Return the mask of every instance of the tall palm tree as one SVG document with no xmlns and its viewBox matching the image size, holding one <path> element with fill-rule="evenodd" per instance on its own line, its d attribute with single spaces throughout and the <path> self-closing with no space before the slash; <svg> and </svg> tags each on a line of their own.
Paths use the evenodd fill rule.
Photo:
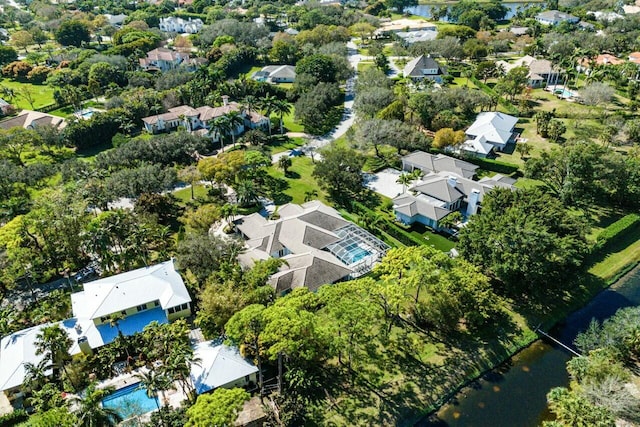
<svg viewBox="0 0 640 427">
<path fill-rule="evenodd" d="M 154 399 L 163 425 L 166 425 L 160 407 L 159 397 L 161 397 L 160 392 L 171 388 L 171 380 L 162 374 L 157 374 L 154 369 L 151 369 L 146 372 L 141 372 L 136 374 L 136 378 L 140 380 L 140 384 L 139 387 L 143 387 L 146 391 L 147 396 Z"/>
<path fill-rule="evenodd" d="M 240 206 L 248 206 L 256 203 L 258 199 L 258 195 L 255 187 L 253 182 L 249 180 L 242 180 L 237 184 L 235 189 L 237 194 L 237 199 Z"/>
<path fill-rule="evenodd" d="M 25 379 L 23 383 L 23 389 L 29 390 L 33 390 L 40 389 L 48 381 L 48 377 L 46 372 L 51 369 L 50 361 L 46 358 L 35 364 L 28 362 L 24 363 L 25 375 Z"/>
<path fill-rule="evenodd" d="M 238 128 L 244 124 L 244 119 L 242 115 L 237 111 L 231 111 L 225 115 L 228 124 L 227 127 L 227 132 L 231 135 L 233 143 L 234 149 L 236 145 L 236 132 Z"/>
<path fill-rule="evenodd" d="M 398 178 L 396 182 L 403 185 L 403 194 L 406 193 L 407 188 L 411 183 L 414 179 L 411 174 L 412 173 L 402 173 Z"/>
<path fill-rule="evenodd" d="M 109 318 L 109 325 L 116 328 L 118 335 L 124 344 L 125 352 L 127 356 L 127 364 L 129 363 L 130 355 L 128 349 L 128 342 L 126 338 L 122 332 L 120 328 L 120 321 L 124 320 L 124 316 L 120 313 L 113 313 Z"/>
<path fill-rule="evenodd" d="M 124 419 L 112 408 L 104 407 L 100 402 L 115 389 L 111 387 L 100 389 L 96 389 L 96 383 L 91 383 L 85 391 L 83 397 L 73 397 L 71 401 L 72 405 L 77 405 L 75 412 L 78 418 L 78 425 L 82 427 L 108 427 L 115 426 Z"/>
<path fill-rule="evenodd" d="M 35 346 L 37 355 L 46 355 L 51 361 L 54 368 L 63 370 L 66 376 L 75 390 L 77 390 L 66 369 L 66 362 L 71 358 L 68 351 L 73 343 L 67 333 L 56 324 L 42 328 L 36 337 Z"/>
<path fill-rule="evenodd" d="M 185 346 L 180 346 L 174 349 L 162 368 L 162 372 L 166 377 L 178 382 L 181 386 L 189 401 L 193 401 L 195 399 L 196 395 L 194 386 L 190 379 L 192 365 L 200 365 L 201 359 L 194 357 L 193 348 L 189 345 Z"/>
<path fill-rule="evenodd" d="M 271 136 L 271 122 L 270 118 L 271 114 L 275 111 L 275 106 L 278 100 L 275 96 L 265 96 L 258 102 L 263 110 L 265 115 L 269 120 L 269 136 Z"/>
<path fill-rule="evenodd" d="M 220 140 L 220 144 L 221 152 L 224 151 L 224 138 L 228 132 L 228 130 L 230 127 L 229 121 L 226 115 L 216 117 L 213 121 L 209 132 L 217 135 Z"/>
<path fill-rule="evenodd" d="M 288 101 L 284 100 L 277 100 L 273 106 L 273 112 L 278 114 L 280 123 L 280 133 L 284 135 L 283 116 L 291 113 L 292 109 L 292 105 Z"/>
</svg>

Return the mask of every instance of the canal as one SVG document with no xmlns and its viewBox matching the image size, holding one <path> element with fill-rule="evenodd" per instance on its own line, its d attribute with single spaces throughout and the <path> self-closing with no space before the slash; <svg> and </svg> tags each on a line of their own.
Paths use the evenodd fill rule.
<svg viewBox="0 0 640 427">
<path fill-rule="evenodd" d="M 572 355 L 566 350 L 540 339 L 501 366 L 464 389 L 435 415 L 421 421 L 415 426 L 464 426 L 511 427 L 518 426 L 527 427 L 539 426 L 543 420 L 549 420 L 549 414 L 546 403 L 546 395 L 551 388 L 559 386 L 567 386 L 568 380 L 565 365 Z M 571 346 L 577 334 L 586 329 L 593 318 L 601 321 L 613 315 L 619 308 L 640 305 L 640 265 L 630 272 L 610 288 L 600 293 L 585 307 L 569 316 L 564 322 L 551 331 L 551 335 Z"/>
</svg>

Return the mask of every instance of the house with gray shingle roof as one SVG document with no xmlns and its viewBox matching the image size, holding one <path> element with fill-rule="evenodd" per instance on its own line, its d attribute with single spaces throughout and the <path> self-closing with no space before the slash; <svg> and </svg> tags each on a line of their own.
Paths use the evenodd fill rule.
<svg viewBox="0 0 640 427">
<path fill-rule="evenodd" d="M 577 23 L 580 21 L 580 18 L 567 13 L 561 12 L 557 10 L 547 10 L 536 15 L 535 20 L 544 25 L 557 25 L 562 22 Z"/>
<path fill-rule="evenodd" d="M 403 171 L 411 172 L 417 169 L 421 170 L 425 175 L 434 172 L 438 172 L 445 171 L 452 172 L 469 179 L 473 178 L 479 166 L 470 163 L 465 161 L 441 154 L 434 155 L 423 151 L 415 151 L 401 158 Z"/>
<path fill-rule="evenodd" d="M 438 83 L 442 83 L 442 76 L 446 74 L 446 68 L 442 66 L 434 59 L 428 55 L 421 55 L 407 63 L 403 71 L 405 78 L 409 78 L 414 81 L 420 81 L 424 79 L 432 80 Z"/>
<path fill-rule="evenodd" d="M 253 74 L 252 79 L 259 81 L 264 81 L 275 84 L 280 83 L 294 83 L 296 76 L 295 67 L 291 65 L 270 65 L 264 67 L 259 71 Z"/>
<path fill-rule="evenodd" d="M 312 201 L 301 205 L 285 204 L 278 209 L 279 219 L 268 219 L 257 213 L 236 218 L 233 222 L 236 230 L 245 240 L 246 250 L 239 257 L 240 264 L 250 266 L 255 262 L 273 257 L 287 262 L 268 280 L 278 293 L 283 293 L 302 286 L 314 291 L 322 285 L 334 283 L 349 278 L 355 278 L 367 273 L 384 255 L 389 247 L 370 233 L 341 217 L 336 210 L 318 201 Z"/>
<path fill-rule="evenodd" d="M 393 208 L 397 220 L 406 224 L 420 223 L 430 227 L 437 231 L 443 229 L 438 222 L 454 211 L 461 211 L 464 216 L 468 217 L 476 213 L 485 194 L 495 187 L 513 188 L 513 179 L 499 175 L 479 181 L 474 181 L 451 172 L 439 172 L 427 175 L 407 192 L 393 199 Z"/>
</svg>

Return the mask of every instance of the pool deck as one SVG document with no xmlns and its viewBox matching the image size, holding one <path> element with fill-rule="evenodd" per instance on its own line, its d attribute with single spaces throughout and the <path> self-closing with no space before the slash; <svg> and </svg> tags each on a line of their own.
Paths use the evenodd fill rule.
<svg viewBox="0 0 640 427">
<path fill-rule="evenodd" d="M 129 373 L 123 374 L 98 383 L 98 388 L 113 387 L 117 390 L 141 382 L 135 375 L 141 373 L 146 373 L 150 370 L 146 367 L 142 367 L 133 370 Z M 187 400 L 187 394 L 178 382 L 173 382 L 173 388 L 159 393 L 159 400 L 162 406 L 166 406 L 168 405 L 173 408 L 179 408 L 183 401 Z"/>
</svg>

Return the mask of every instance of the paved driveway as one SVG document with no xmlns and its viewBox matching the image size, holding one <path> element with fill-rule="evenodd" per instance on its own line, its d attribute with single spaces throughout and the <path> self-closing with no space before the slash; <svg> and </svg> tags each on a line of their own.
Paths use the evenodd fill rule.
<svg viewBox="0 0 640 427">
<path fill-rule="evenodd" d="M 367 174 L 365 178 L 365 186 L 375 192 L 390 198 L 394 198 L 403 193 L 403 186 L 397 183 L 397 181 L 402 172 L 395 169 L 388 168 L 375 174 Z"/>
</svg>

